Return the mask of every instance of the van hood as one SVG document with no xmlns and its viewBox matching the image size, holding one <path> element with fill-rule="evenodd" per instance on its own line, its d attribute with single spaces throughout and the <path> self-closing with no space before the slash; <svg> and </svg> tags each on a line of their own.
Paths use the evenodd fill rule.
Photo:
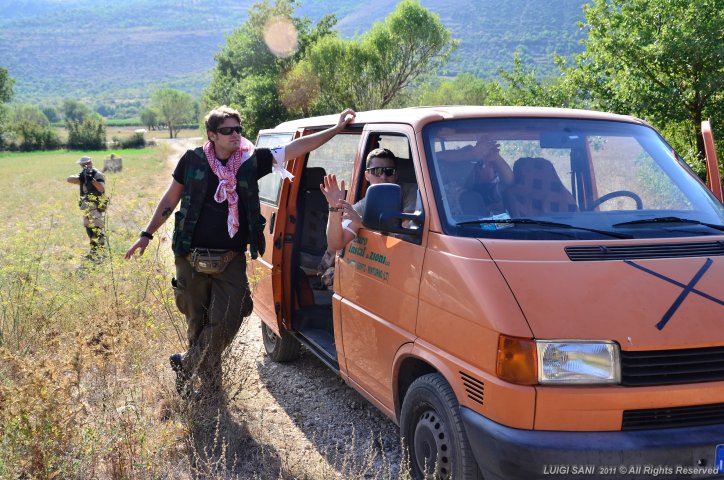
<svg viewBox="0 0 724 480">
<path fill-rule="evenodd" d="M 724 257 L 714 249 L 711 256 L 674 257 L 676 249 L 671 249 L 671 258 L 647 258 L 651 241 L 638 245 L 626 244 L 627 253 L 616 255 L 590 255 L 583 258 L 571 255 L 583 245 L 560 242 L 505 242 L 485 239 L 481 240 L 509 285 L 535 337 L 539 339 L 570 339 L 615 340 L 626 350 L 693 348 L 724 344 Z M 601 252 L 608 252 L 615 243 L 598 246 Z M 666 252 L 669 246 L 661 243 L 653 245 Z M 716 240 L 705 245 L 718 245 Z"/>
</svg>

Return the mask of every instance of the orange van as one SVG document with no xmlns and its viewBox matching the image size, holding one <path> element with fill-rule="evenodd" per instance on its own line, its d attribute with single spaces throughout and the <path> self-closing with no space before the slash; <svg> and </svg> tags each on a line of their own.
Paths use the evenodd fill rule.
<svg viewBox="0 0 724 480">
<path fill-rule="evenodd" d="M 351 125 L 324 146 L 289 163 L 293 182 L 269 175 L 259 181 L 262 212 L 268 221 L 266 254 L 249 265 L 267 355 L 277 362 L 293 360 L 303 345 L 400 426 L 415 478 L 485 479 L 586 478 L 715 478 L 724 470 L 724 209 L 713 144 L 709 136 L 709 189 L 651 126 L 637 118 L 583 110 L 541 108 L 460 106 L 359 112 Z M 348 202 L 366 197 L 365 226 L 345 249 L 336 253 L 333 289 L 320 283 L 320 261 L 327 248 L 325 230 L 329 207 L 320 191 L 323 175 L 333 173 L 346 182 Z M 337 118 L 326 116 L 287 122 L 259 133 L 258 146 L 271 146 L 333 126 Z M 397 157 L 398 184 L 366 185 L 363 173 L 366 154 L 378 146 L 390 149 Z M 482 175 L 492 154 L 503 158 L 513 178 Z M 406 182 L 417 191 L 416 212 L 401 212 L 401 190 Z"/>
</svg>

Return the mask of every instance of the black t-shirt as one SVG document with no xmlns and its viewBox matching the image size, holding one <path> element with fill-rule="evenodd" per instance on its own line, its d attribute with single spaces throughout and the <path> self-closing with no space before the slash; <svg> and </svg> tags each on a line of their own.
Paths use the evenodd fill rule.
<svg viewBox="0 0 724 480">
<path fill-rule="evenodd" d="M 219 184 L 218 177 L 210 171 L 207 182 L 206 196 L 194 233 L 191 248 L 202 248 L 232 250 L 243 252 L 246 248 L 248 235 L 245 200 L 240 197 L 238 207 L 240 228 L 233 238 L 229 237 L 227 224 L 228 214 L 228 201 L 219 203 L 213 198 Z M 257 148 L 254 153 L 257 163 L 257 178 L 260 178 L 272 172 L 273 158 L 271 151 L 266 148 Z M 180 159 L 173 173 L 173 178 L 178 182 L 183 184 L 188 163 L 187 154 Z M 226 159 L 220 162 L 226 165 Z"/>
</svg>

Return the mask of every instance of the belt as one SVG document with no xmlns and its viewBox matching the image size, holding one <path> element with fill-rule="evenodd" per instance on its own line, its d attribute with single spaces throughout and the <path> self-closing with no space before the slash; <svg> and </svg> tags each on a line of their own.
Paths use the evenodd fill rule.
<svg viewBox="0 0 724 480">
<path fill-rule="evenodd" d="M 231 250 L 209 249 L 201 248 L 195 248 L 190 251 L 186 258 L 189 262 L 193 263 L 195 256 L 204 255 L 219 255 L 221 261 L 227 263 L 237 256 L 240 252 Z"/>
</svg>

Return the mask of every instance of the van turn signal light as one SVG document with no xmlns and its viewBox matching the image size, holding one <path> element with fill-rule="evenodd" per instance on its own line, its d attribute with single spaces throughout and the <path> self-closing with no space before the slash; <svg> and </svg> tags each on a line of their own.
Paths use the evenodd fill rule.
<svg viewBox="0 0 724 480">
<path fill-rule="evenodd" d="M 508 382 L 521 385 L 533 385 L 538 384 L 536 344 L 532 339 L 524 338 L 512 337 L 500 334 L 497 359 L 496 372 L 498 377 Z"/>
</svg>

